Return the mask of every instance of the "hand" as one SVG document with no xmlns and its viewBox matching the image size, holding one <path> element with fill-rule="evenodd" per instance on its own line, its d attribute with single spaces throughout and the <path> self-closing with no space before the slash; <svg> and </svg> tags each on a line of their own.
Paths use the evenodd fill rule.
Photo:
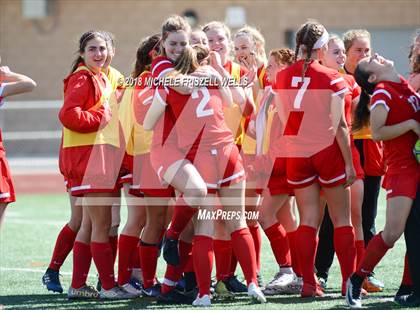
<svg viewBox="0 0 420 310">
<path fill-rule="evenodd" d="M 253 84 L 256 77 L 256 70 L 249 70 L 245 75 L 241 77 L 240 82 L 241 85 L 245 85 L 245 87 L 251 87 Z"/>
<path fill-rule="evenodd" d="M 345 169 L 346 177 L 346 182 L 344 185 L 344 187 L 347 187 L 353 184 L 356 178 L 356 175 L 355 170 L 353 164 L 349 165 L 346 165 Z"/>
<path fill-rule="evenodd" d="M 213 68 L 218 67 L 223 67 L 222 62 L 221 64 L 221 59 L 220 54 L 214 51 L 209 52 L 210 64 Z"/>
<path fill-rule="evenodd" d="M 5 77 L 9 75 L 11 72 L 10 68 L 7 66 L 1 66 L 0 69 L 0 76 L 5 76 Z"/>
</svg>

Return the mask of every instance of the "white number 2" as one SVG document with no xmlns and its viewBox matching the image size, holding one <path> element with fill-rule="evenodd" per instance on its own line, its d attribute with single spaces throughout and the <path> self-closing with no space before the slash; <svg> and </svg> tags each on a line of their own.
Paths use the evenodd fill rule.
<svg viewBox="0 0 420 310">
<path fill-rule="evenodd" d="M 199 94 L 197 93 L 201 92 L 203 97 L 202 98 L 199 103 L 196 109 L 196 114 L 198 118 L 209 116 L 214 114 L 214 112 L 212 108 L 206 109 L 205 108 L 210 99 L 210 95 L 208 89 L 204 87 L 205 88 L 202 88 L 194 89 L 192 93 L 191 94 L 191 98 L 193 99 L 197 99 L 199 98 Z"/>
<path fill-rule="evenodd" d="M 300 109 L 303 97 L 303 96 L 309 85 L 311 79 L 308 77 L 304 77 L 303 79 L 303 83 L 297 94 L 293 105 L 295 109 Z M 302 77 L 299 77 L 296 76 L 292 77 L 292 87 L 298 87 L 298 83 L 302 83 Z"/>
</svg>

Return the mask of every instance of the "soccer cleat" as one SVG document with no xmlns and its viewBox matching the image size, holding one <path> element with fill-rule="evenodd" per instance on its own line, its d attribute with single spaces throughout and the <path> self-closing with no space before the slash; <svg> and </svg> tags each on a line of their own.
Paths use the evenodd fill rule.
<svg viewBox="0 0 420 310">
<path fill-rule="evenodd" d="M 237 293 L 243 293 L 248 291 L 246 285 L 239 281 L 236 276 L 231 276 L 224 280 L 223 281 L 226 287 L 230 292 Z"/>
<path fill-rule="evenodd" d="M 265 297 L 263 293 L 259 287 L 254 283 L 250 283 L 250 284 L 247 289 L 247 294 L 254 300 L 260 303 L 265 303 L 267 302 Z"/>
<path fill-rule="evenodd" d="M 135 295 L 135 297 L 140 297 L 142 295 L 142 291 L 133 286 L 131 283 L 127 283 L 119 287 L 121 288 L 121 289 L 130 294 Z"/>
<path fill-rule="evenodd" d="M 379 280 L 375 278 L 374 273 L 372 273 L 368 275 L 364 281 L 363 286 L 363 287 L 367 292 L 372 293 L 378 292 L 382 292 L 384 288 L 384 283 Z"/>
<path fill-rule="evenodd" d="M 406 295 L 396 296 L 394 300 L 395 300 L 395 302 L 401 306 L 411 308 L 416 308 L 420 307 L 420 297 L 415 295 L 416 294 L 412 293 L 408 295 Z"/>
<path fill-rule="evenodd" d="M 322 289 L 325 290 L 327 289 L 327 284 L 328 278 L 323 277 L 319 276 L 317 277 L 318 281 L 318 282 Z"/>
<path fill-rule="evenodd" d="M 280 268 L 280 270 L 274 277 L 266 286 L 265 288 L 269 291 L 273 292 L 276 291 L 281 292 L 297 278 L 295 274 L 292 269 L 287 267 L 288 268 Z"/>
<path fill-rule="evenodd" d="M 59 277 L 59 272 L 52 269 L 48 268 L 42 278 L 42 282 L 46 287 L 48 291 L 51 291 L 60 293 L 64 292 L 60 282 Z"/>
<path fill-rule="evenodd" d="M 96 291 L 94 287 L 85 285 L 80 288 L 76 289 L 72 287 L 69 287 L 68 294 L 68 298 L 69 300 L 82 299 L 98 299 L 99 295 L 98 291 Z"/>
<path fill-rule="evenodd" d="M 166 238 L 166 234 L 163 241 L 163 257 L 165 261 L 169 264 L 174 266 L 178 266 L 180 262 L 180 260 L 178 248 L 178 240 Z"/>
<path fill-rule="evenodd" d="M 358 276 L 354 274 L 347 280 L 346 291 L 346 295 L 345 297 L 347 305 L 351 308 L 362 308 L 361 296 L 361 292 L 363 279 Z"/>
<path fill-rule="evenodd" d="M 275 287 L 272 287 L 264 290 L 264 294 L 268 295 L 289 294 L 300 294 L 302 289 L 303 283 L 303 279 L 300 277 L 295 276 L 292 282 L 288 283 L 287 285 Z"/>
<path fill-rule="evenodd" d="M 197 296 L 197 298 L 193 301 L 192 305 L 194 306 L 201 307 L 207 307 L 211 306 L 211 300 L 209 295 L 204 295 L 201 297 Z"/>
<path fill-rule="evenodd" d="M 106 290 L 102 287 L 101 291 L 99 293 L 99 298 L 102 299 L 118 300 L 121 299 L 132 299 L 137 297 L 137 296 L 128 292 L 124 289 L 119 287 L 120 286 L 114 286 L 114 287 L 108 290 Z"/>
<path fill-rule="evenodd" d="M 224 299 L 234 299 L 235 297 L 234 293 L 228 290 L 226 287 L 225 283 L 222 281 L 218 281 L 215 286 L 215 288 L 214 290 L 217 297 L 217 298 Z"/>
<path fill-rule="evenodd" d="M 98 278 L 96 286 L 96 290 L 99 292 L 100 292 L 102 288 L 101 281 L 99 277 L 99 275 L 97 275 Z"/>
<path fill-rule="evenodd" d="M 152 286 L 148 288 L 144 288 L 142 289 L 142 293 L 144 296 L 151 297 L 156 297 L 160 295 L 161 293 L 161 285 L 157 283 Z"/>
<path fill-rule="evenodd" d="M 342 282 L 342 290 L 341 294 L 343 297 L 346 296 L 347 284 L 346 282 Z M 368 294 L 368 293 L 363 287 L 361 290 L 361 296 L 367 296 Z"/>
<path fill-rule="evenodd" d="M 324 295 L 324 293 L 320 285 L 318 284 L 317 284 L 314 286 L 310 284 L 304 282 L 301 291 L 301 296 L 302 298 L 306 298 L 323 297 Z"/>
<path fill-rule="evenodd" d="M 129 284 L 135 288 L 136 289 L 140 291 L 141 291 L 142 287 L 142 283 L 140 282 L 136 279 L 135 278 L 131 278 L 129 282 Z"/>
<path fill-rule="evenodd" d="M 185 294 L 176 289 L 174 289 L 166 293 L 161 293 L 161 294 L 157 296 L 157 301 L 158 303 L 177 304 L 186 304 L 191 305 L 194 300 L 195 299 L 190 296 Z"/>
<path fill-rule="evenodd" d="M 396 298 L 397 296 L 410 295 L 413 291 L 414 287 L 413 285 L 409 285 L 401 284 L 396 294 Z"/>
</svg>

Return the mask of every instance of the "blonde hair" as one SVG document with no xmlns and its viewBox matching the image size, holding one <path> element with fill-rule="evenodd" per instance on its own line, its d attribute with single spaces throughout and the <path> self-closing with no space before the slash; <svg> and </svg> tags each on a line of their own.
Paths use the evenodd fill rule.
<svg viewBox="0 0 420 310">
<path fill-rule="evenodd" d="M 371 40 L 371 36 L 369 32 L 365 29 L 353 29 L 349 30 L 343 34 L 343 40 L 346 52 L 350 49 L 356 39 L 362 38 L 366 38 L 370 41 Z"/>
<path fill-rule="evenodd" d="M 259 61 L 265 64 L 266 64 L 267 60 L 267 58 L 265 50 L 265 39 L 261 33 L 260 31 L 259 31 L 255 28 L 248 25 L 246 25 L 240 29 L 235 33 L 234 38 L 234 39 L 238 37 L 243 35 L 247 35 L 251 40 L 254 43 L 257 55 Z"/>
<path fill-rule="evenodd" d="M 212 21 L 203 26 L 202 30 L 205 34 L 206 33 L 211 30 L 216 29 L 222 29 L 225 33 L 226 36 L 229 41 L 231 41 L 231 32 L 229 28 L 222 22 L 218 21 Z"/>
<path fill-rule="evenodd" d="M 197 59 L 197 55 L 196 52 L 193 47 L 187 45 L 179 59 L 177 61 L 177 65 L 176 63 L 175 70 L 176 70 L 182 74 L 189 74 L 195 71 L 199 66 Z"/>
</svg>

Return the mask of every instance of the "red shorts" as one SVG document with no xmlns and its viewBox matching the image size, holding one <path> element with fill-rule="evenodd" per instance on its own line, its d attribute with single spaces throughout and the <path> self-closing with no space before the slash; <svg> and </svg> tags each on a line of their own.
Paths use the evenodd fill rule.
<svg viewBox="0 0 420 310">
<path fill-rule="evenodd" d="M 177 161 L 182 160 L 186 158 L 186 154 L 181 151 L 177 146 L 177 145 L 172 143 L 166 142 L 164 146 L 152 146 L 150 154 L 150 160 L 151 164 L 161 183 L 164 183 L 163 178 L 168 168 Z"/>
<path fill-rule="evenodd" d="M 287 174 L 287 180 L 290 186 L 294 188 L 301 188 L 306 187 L 317 181 L 323 187 L 333 187 L 346 183 L 345 164 L 340 149 L 336 141 L 333 144 L 312 156 L 308 158 L 287 158 L 286 168 Z"/>
<path fill-rule="evenodd" d="M 120 176 L 120 169 L 124 154 L 121 150 L 110 145 L 93 145 L 95 146 L 76 147 L 63 149 L 61 153 L 68 162 L 64 161 L 66 174 L 64 176 L 68 181 L 67 186 L 72 196 L 82 196 L 87 193 L 93 193 L 110 192 L 114 193 L 119 191 L 121 187 L 118 183 Z"/>
<path fill-rule="evenodd" d="M 363 168 L 361 164 L 360 156 L 359 152 L 356 147 L 352 138 L 351 141 L 351 150 L 353 163 L 355 170 L 357 179 L 364 179 L 364 172 Z"/>
<path fill-rule="evenodd" d="M 121 177 L 119 178 L 118 183 L 121 184 L 127 183 L 130 184 L 132 183 L 133 173 L 133 156 L 126 153 L 125 153 L 121 167 L 120 173 Z"/>
<path fill-rule="evenodd" d="M 15 201 L 15 193 L 11 175 L 9 166 L 6 158 L 5 155 L 0 155 L 0 174 L 1 172 L 0 179 L 0 203 L 10 203 Z"/>
<path fill-rule="evenodd" d="M 280 195 L 282 194 L 293 195 L 293 188 L 289 185 L 287 181 L 286 170 L 286 158 L 276 158 L 273 168 L 272 172 L 268 181 L 268 185 L 267 186 L 270 192 L 270 195 Z"/>
<path fill-rule="evenodd" d="M 152 166 L 150 158 L 150 153 L 145 153 L 147 154 L 135 155 L 133 163 L 133 174 L 132 183 L 130 187 L 129 193 L 135 196 L 142 197 L 145 195 L 151 197 L 156 197 L 167 198 L 176 196 L 174 190 L 172 186 L 162 185 L 162 183 Z"/>
<path fill-rule="evenodd" d="M 215 191 L 219 188 L 228 186 L 231 184 L 236 184 L 245 179 L 245 172 L 242 159 L 239 153 L 238 147 L 234 144 L 229 144 L 227 145 L 207 150 L 200 150 L 197 154 L 192 153 L 188 155 L 188 159 L 192 162 L 205 182 L 210 193 Z"/>
<path fill-rule="evenodd" d="M 418 183 L 420 174 L 417 170 L 417 174 L 412 172 L 407 171 L 407 172 L 399 174 L 391 175 L 385 174 L 382 186 L 387 192 L 386 198 L 388 199 L 393 197 L 402 196 L 408 197 L 414 200 L 416 197 L 418 187 Z"/>
</svg>

